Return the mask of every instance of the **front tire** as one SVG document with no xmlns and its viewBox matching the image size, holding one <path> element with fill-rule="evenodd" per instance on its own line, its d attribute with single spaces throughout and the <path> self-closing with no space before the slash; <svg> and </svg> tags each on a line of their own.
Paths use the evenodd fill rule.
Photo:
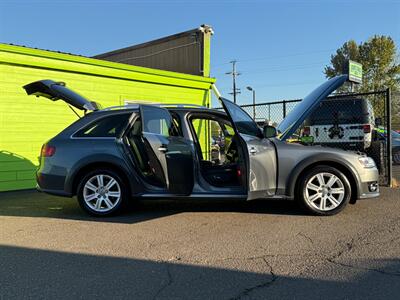
<svg viewBox="0 0 400 300">
<path fill-rule="evenodd" d="M 328 166 L 317 166 L 302 175 L 298 183 L 297 190 L 297 195 L 303 207 L 309 212 L 315 215 L 325 216 L 334 215 L 343 210 L 350 200 L 351 196 L 351 187 L 348 178 L 338 169 Z"/>
<path fill-rule="evenodd" d="M 78 202 L 82 209 L 91 215 L 96 216 L 110 216 L 120 211 L 127 201 L 127 191 L 126 186 L 120 176 L 115 171 L 104 169 L 98 169 L 89 172 L 83 176 L 78 186 L 77 193 Z"/>
</svg>

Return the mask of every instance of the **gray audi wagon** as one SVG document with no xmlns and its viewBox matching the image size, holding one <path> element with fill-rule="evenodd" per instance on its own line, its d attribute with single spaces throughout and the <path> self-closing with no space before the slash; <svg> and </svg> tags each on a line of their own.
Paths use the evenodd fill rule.
<svg viewBox="0 0 400 300">
<path fill-rule="evenodd" d="M 99 105 L 85 98 L 66 87 L 65 83 L 48 80 L 37 81 L 24 86 L 27 94 L 44 97 L 53 101 L 62 100 L 74 108 L 85 111 L 85 115 L 43 145 L 40 157 L 40 165 L 37 171 L 37 186 L 40 191 L 61 196 L 71 197 L 76 196 L 81 207 L 91 215 L 105 216 L 119 212 L 131 199 L 142 198 L 153 199 L 172 198 L 176 199 L 217 198 L 250 200 L 257 199 L 283 199 L 299 201 L 309 212 L 318 215 L 332 215 L 338 213 L 349 203 L 355 203 L 357 199 L 379 196 L 378 171 L 373 160 L 364 154 L 319 146 L 308 146 L 287 142 L 305 120 L 318 106 L 321 101 L 343 84 L 348 78 L 344 75 L 326 81 L 300 102 L 276 128 L 269 126 L 260 129 L 249 115 L 229 100 L 219 97 L 224 111 L 189 105 L 131 105 L 101 109 Z"/>
</svg>

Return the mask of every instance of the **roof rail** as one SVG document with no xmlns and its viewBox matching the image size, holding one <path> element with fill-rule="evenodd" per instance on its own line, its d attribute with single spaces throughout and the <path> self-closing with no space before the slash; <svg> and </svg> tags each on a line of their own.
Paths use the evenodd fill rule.
<svg viewBox="0 0 400 300">
<path fill-rule="evenodd" d="M 140 101 L 136 102 L 138 103 L 132 103 L 134 102 L 124 105 L 107 107 L 101 110 L 105 111 L 123 109 L 134 109 L 138 108 L 140 104 L 153 106 L 162 107 L 167 107 L 165 108 L 171 107 L 182 108 L 191 107 L 202 108 L 206 108 L 205 106 L 193 104 L 184 104 L 164 103 L 156 103 L 152 104 L 146 103 L 140 103 Z"/>
<path fill-rule="evenodd" d="M 181 104 L 167 103 L 165 104 L 159 104 L 159 106 L 164 107 L 177 107 L 179 108 L 192 107 L 205 108 L 205 106 L 193 104 Z"/>
<path fill-rule="evenodd" d="M 113 106 L 107 107 L 101 110 L 103 111 L 116 110 L 121 109 L 119 110 L 128 109 L 134 109 L 139 107 L 139 105 L 137 104 L 126 104 L 128 105 Z"/>
</svg>

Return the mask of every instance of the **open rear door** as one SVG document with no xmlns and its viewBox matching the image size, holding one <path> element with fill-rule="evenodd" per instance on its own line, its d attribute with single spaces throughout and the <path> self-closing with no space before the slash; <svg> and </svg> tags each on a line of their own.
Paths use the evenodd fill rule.
<svg viewBox="0 0 400 300">
<path fill-rule="evenodd" d="M 67 88 L 65 82 L 56 82 L 52 80 L 42 80 L 30 83 L 24 86 L 23 87 L 28 95 L 34 95 L 38 97 L 44 97 L 49 99 L 53 101 L 61 100 L 74 107 L 80 110 L 89 111 L 93 111 L 101 109 L 100 105 L 94 101 L 90 101 L 72 90 Z"/>
<path fill-rule="evenodd" d="M 248 200 L 266 197 L 275 194 L 276 186 L 276 175 L 277 165 L 275 148 L 271 141 L 264 138 L 260 129 L 250 116 L 241 108 L 227 99 L 220 97 L 219 99 L 226 112 L 231 120 L 241 144 L 245 157 L 248 192 Z"/>
<path fill-rule="evenodd" d="M 153 166 L 159 166 L 153 170 L 157 173 L 156 176 L 163 181 L 169 192 L 178 195 L 190 195 L 193 189 L 194 181 L 194 164 L 191 143 L 182 137 L 177 135 L 177 130 L 174 125 L 171 115 L 166 109 L 154 106 L 144 105 L 140 105 L 140 109 L 142 124 L 142 133 L 146 148 L 149 152 L 149 159 L 155 161 L 151 162 Z"/>
</svg>

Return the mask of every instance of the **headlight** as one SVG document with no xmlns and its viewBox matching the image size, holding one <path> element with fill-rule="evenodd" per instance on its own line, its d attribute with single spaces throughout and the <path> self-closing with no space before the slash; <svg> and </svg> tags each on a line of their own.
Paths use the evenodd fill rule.
<svg viewBox="0 0 400 300">
<path fill-rule="evenodd" d="M 365 168 L 372 168 L 376 167 L 376 165 L 373 159 L 369 157 L 359 157 L 359 159 L 358 159 L 361 165 Z"/>
</svg>

